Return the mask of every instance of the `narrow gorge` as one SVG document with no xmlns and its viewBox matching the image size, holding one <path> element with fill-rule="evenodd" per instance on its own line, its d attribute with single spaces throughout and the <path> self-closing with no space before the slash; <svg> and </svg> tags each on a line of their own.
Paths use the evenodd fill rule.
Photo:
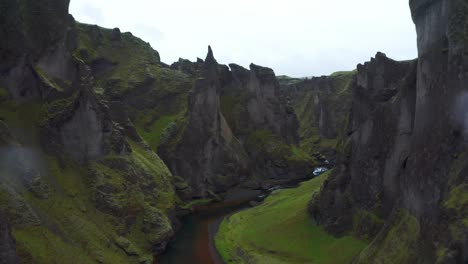
<svg viewBox="0 0 468 264">
<path fill-rule="evenodd" d="M 147 42 L 128 32 L 77 22 L 69 12 L 70 0 L 0 0 L 0 263 L 374 263 L 419 263 L 468 264 L 468 0 L 410 0 L 409 5 L 417 34 L 418 59 L 397 62 L 381 52 L 351 71 L 340 71 L 327 76 L 304 78 L 276 76 L 274 70 L 251 63 L 248 69 L 236 64 L 223 65 L 216 60 L 216 46 L 208 48 L 206 58 L 193 61 L 182 58 L 170 65 L 161 61 L 160 54 Z"/>
</svg>

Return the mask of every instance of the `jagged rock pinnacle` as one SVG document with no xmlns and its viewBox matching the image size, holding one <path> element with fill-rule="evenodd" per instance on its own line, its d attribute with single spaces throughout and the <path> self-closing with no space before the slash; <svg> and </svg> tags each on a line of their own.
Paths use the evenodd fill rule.
<svg viewBox="0 0 468 264">
<path fill-rule="evenodd" d="M 205 63 L 209 64 L 214 63 L 216 63 L 216 60 L 215 60 L 211 46 L 208 46 L 208 52 L 207 56 L 205 60 Z"/>
</svg>

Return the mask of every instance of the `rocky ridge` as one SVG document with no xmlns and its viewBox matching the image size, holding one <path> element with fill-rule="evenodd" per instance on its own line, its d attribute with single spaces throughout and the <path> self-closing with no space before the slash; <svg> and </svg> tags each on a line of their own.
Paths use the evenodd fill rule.
<svg viewBox="0 0 468 264">
<path fill-rule="evenodd" d="M 468 239 L 466 221 L 467 214 L 466 191 L 468 176 L 466 169 L 466 147 L 465 90 L 466 24 L 467 4 L 463 1 L 435 1 L 413 0 L 410 5 L 418 36 L 418 47 L 419 57 L 417 61 L 396 62 L 379 53 L 371 62 L 358 66 L 357 78 L 353 85 L 353 103 L 347 128 L 348 132 L 342 151 L 340 166 L 325 184 L 321 192 L 311 204 L 310 211 L 317 222 L 336 235 L 342 235 L 350 232 L 373 241 L 361 254 L 355 263 L 369 263 L 394 261 L 400 263 L 465 263 L 468 259 Z"/>
<path fill-rule="evenodd" d="M 182 60 L 171 67 L 161 62 L 158 53 L 147 43 L 129 33 L 76 22 L 68 12 L 68 1 L 51 0 L 37 1 L 19 1 L 1 0 L 0 7 L 2 13 L 0 33 L 1 42 L 0 85 L 0 232 L 2 261 L 48 263 L 57 261 L 89 263 L 150 263 L 154 256 L 163 252 L 177 225 L 176 212 L 196 197 L 218 198 L 229 188 L 242 184 L 255 188 L 261 188 L 250 154 L 246 150 L 246 140 L 231 129 L 232 124 L 224 118 L 222 94 L 228 80 L 226 66 L 218 65 L 210 49 L 206 60 L 193 63 Z M 263 141 L 275 150 L 279 145 L 284 151 L 277 158 L 283 160 L 292 153 L 291 149 L 297 143 L 295 115 L 276 94 L 278 86 L 272 70 L 255 66 L 256 75 L 252 75 L 252 93 L 260 93 L 248 107 L 251 113 L 248 118 L 256 121 L 249 131 L 264 130 L 270 136 Z M 291 178 L 283 162 L 280 178 L 287 181 Z M 309 164 L 309 160 L 296 157 L 295 164 Z M 264 159 L 269 161 L 271 154 L 263 153 Z M 262 103 L 262 108 L 254 109 L 256 102 Z M 263 102 L 263 94 L 269 94 Z"/>
</svg>

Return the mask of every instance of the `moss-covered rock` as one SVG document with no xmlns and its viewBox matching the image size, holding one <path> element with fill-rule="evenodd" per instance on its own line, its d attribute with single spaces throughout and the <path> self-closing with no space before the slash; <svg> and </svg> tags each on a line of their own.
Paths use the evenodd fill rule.
<svg viewBox="0 0 468 264">
<path fill-rule="evenodd" d="M 354 70 L 347 72 L 336 72 L 329 76 L 316 77 L 309 79 L 296 79 L 284 77 L 278 79 L 281 85 L 282 91 L 289 96 L 300 123 L 301 148 L 310 155 L 316 152 L 325 153 L 329 161 L 334 162 L 336 157 L 337 144 L 339 140 L 346 132 L 346 121 L 351 108 L 351 86 L 356 73 Z"/>
<path fill-rule="evenodd" d="M 405 209 L 400 209 L 391 220 L 391 225 L 387 231 L 385 237 L 380 241 L 375 241 L 359 255 L 358 263 L 409 263 L 417 260 L 419 264 L 422 260 L 426 257 L 413 255 L 412 250 L 408 250 L 415 247 L 420 237 L 420 225 L 418 220 Z"/>
</svg>

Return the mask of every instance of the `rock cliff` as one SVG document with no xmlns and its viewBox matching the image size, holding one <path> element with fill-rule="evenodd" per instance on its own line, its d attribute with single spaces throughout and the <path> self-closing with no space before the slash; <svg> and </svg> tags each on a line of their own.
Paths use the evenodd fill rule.
<svg viewBox="0 0 468 264">
<path fill-rule="evenodd" d="M 210 47 L 206 59 L 197 69 L 199 78 L 195 81 L 193 89 L 189 94 L 188 105 L 188 110 L 183 124 L 169 136 L 169 138 L 160 149 L 161 154 L 173 173 L 186 179 L 192 188 L 193 196 L 208 196 L 212 193 L 223 191 L 238 184 L 247 177 L 247 167 L 246 156 L 240 142 L 235 138 L 220 109 L 219 95 L 221 87 L 219 68 Z"/>
<path fill-rule="evenodd" d="M 173 173 L 187 180 L 192 188 L 193 196 L 208 196 L 225 191 L 236 185 L 245 184 L 250 187 L 258 188 L 261 181 L 272 179 L 288 181 L 307 176 L 311 164 L 307 157 L 294 156 L 292 149 L 299 142 L 298 133 L 298 124 L 296 116 L 279 89 L 273 70 L 251 64 L 251 71 L 235 64 L 228 66 L 217 64 L 210 47 L 206 60 L 199 60 L 195 63 L 181 59 L 172 65 L 171 68 L 188 74 L 196 79 L 189 96 L 187 112 L 183 119 L 176 122 L 168 128 L 158 152 L 163 158 Z"/>
<path fill-rule="evenodd" d="M 77 24 L 68 13 L 68 1 L 51 0 L 37 1 L 5 1 L 0 1 L 1 21 L 0 75 L 0 223 L 1 245 L 0 249 L 1 261 L 30 263 L 79 262 L 150 263 L 153 255 L 161 252 L 172 235 L 176 202 L 178 198 L 175 193 L 172 175 L 160 159 L 141 138 L 130 119 L 115 113 L 121 109 L 101 94 L 101 74 L 107 70 L 108 63 L 89 63 L 88 58 L 94 56 L 81 48 L 83 44 L 82 24 Z M 120 32 L 113 30 L 110 35 L 111 45 L 119 46 L 122 38 Z M 155 63 L 159 63 L 159 56 L 150 48 Z M 99 29 L 96 34 L 99 39 Z"/>
<path fill-rule="evenodd" d="M 412 0 L 410 5 L 418 36 L 418 47 L 419 57 L 417 61 L 395 62 L 378 53 L 371 62 L 358 66 L 357 78 L 353 85 L 353 101 L 347 129 L 349 135 L 344 138 L 340 165 L 311 204 L 311 212 L 317 222 L 336 235 L 353 233 L 373 241 L 360 255 L 356 263 L 371 263 L 393 261 L 399 263 L 463 263 L 468 261 L 467 245 L 468 239 L 466 220 L 468 204 L 466 198 L 468 178 L 466 156 L 466 52 L 466 21 L 467 7 L 465 1 L 434 1 Z"/>
<path fill-rule="evenodd" d="M 351 107 L 351 88 L 352 82 L 355 77 L 355 71 L 350 72 L 337 72 L 329 76 L 325 76 L 301 79 L 296 79 L 285 76 L 279 77 L 281 88 L 291 101 L 300 123 L 301 148 L 310 154 L 319 158 L 323 164 L 325 158 L 333 165 L 336 161 L 336 147 L 344 133 L 344 123 L 346 123 Z"/>
</svg>

